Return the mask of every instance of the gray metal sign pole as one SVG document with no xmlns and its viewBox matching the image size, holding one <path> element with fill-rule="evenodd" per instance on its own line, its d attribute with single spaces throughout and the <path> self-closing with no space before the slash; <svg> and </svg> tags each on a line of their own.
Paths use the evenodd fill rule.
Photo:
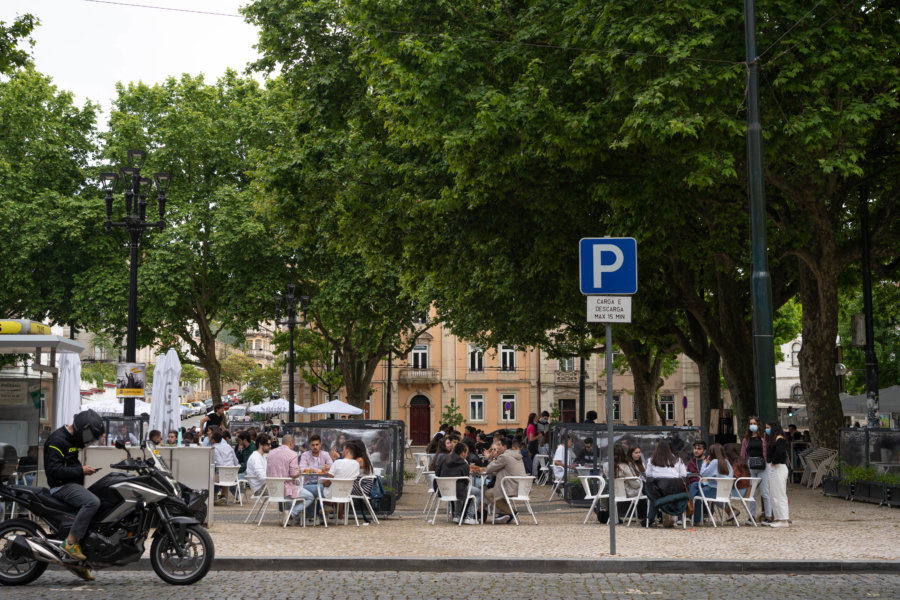
<svg viewBox="0 0 900 600">
<path fill-rule="evenodd" d="M 606 361 L 607 392 L 606 407 L 608 467 L 608 475 L 607 479 L 609 486 L 609 515 L 610 555 L 616 555 L 615 527 L 617 523 L 617 509 L 615 495 L 614 435 L 613 404 L 613 366 L 612 343 L 611 324 L 606 322 L 606 341 L 605 345 Z"/>
</svg>

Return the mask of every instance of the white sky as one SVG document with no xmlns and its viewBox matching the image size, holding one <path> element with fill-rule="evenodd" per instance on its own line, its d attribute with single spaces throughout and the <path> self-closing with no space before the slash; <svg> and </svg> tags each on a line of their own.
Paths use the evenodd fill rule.
<svg viewBox="0 0 900 600">
<path fill-rule="evenodd" d="M 256 59 L 257 30 L 242 18 L 146 8 L 125 5 L 143 5 L 239 15 L 238 8 L 250 0 L 111 0 L 107 3 L 78 0 L 0 0 L 0 20 L 10 24 L 15 17 L 27 12 L 36 16 L 42 22 L 31 35 L 35 43 L 32 53 L 37 70 L 51 77 L 58 88 L 74 92 L 78 106 L 88 99 L 102 106 L 104 113 L 97 122 L 100 128 L 105 130 L 116 82 L 160 83 L 170 76 L 178 77 L 183 73 L 204 74 L 207 82 L 213 82 L 230 67 L 241 74 L 248 62 Z"/>
</svg>

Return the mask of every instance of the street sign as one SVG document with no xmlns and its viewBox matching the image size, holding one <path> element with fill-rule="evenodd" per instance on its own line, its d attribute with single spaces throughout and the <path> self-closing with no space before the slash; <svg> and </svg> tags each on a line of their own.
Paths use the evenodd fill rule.
<svg viewBox="0 0 900 600">
<path fill-rule="evenodd" d="M 587 295 L 603 294 L 618 295 L 628 295 L 635 294 L 637 290 L 637 263 L 636 240 L 632 238 L 582 238 L 579 243 L 580 287 L 581 293 Z"/>
<path fill-rule="evenodd" d="M 587 296 L 587 321 L 598 323 L 631 323 L 632 305 L 632 300 L 631 296 Z"/>
</svg>

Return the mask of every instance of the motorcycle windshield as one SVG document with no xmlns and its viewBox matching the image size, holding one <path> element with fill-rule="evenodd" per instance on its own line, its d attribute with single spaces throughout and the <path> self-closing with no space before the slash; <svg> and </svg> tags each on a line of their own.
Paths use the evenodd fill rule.
<svg viewBox="0 0 900 600">
<path fill-rule="evenodd" d="M 171 470 L 162 455 L 157 449 L 155 444 L 148 440 L 147 443 L 147 449 L 152 453 L 156 469 L 165 474 L 171 476 Z"/>
</svg>

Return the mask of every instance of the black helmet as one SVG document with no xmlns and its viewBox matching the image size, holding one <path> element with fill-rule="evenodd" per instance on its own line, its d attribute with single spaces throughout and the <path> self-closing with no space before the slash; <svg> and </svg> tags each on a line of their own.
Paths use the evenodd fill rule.
<svg viewBox="0 0 900 600">
<path fill-rule="evenodd" d="M 77 445 L 84 448 L 100 438 L 104 432 L 102 417 L 93 410 L 89 409 L 75 415 L 73 423 L 74 435 Z"/>
</svg>

